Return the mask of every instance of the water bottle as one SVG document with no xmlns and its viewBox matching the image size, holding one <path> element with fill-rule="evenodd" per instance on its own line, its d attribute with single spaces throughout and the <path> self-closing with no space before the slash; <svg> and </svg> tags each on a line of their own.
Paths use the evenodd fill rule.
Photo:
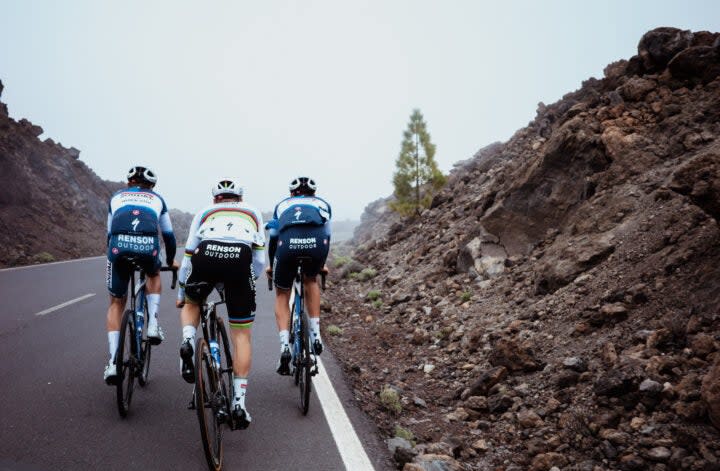
<svg viewBox="0 0 720 471">
<path fill-rule="evenodd" d="M 218 343 L 216 340 L 211 340 L 210 343 L 210 349 L 212 357 L 214 358 L 217 366 L 219 368 L 221 363 L 220 360 L 220 351 Z"/>
<path fill-rule="evenodd" d="M 141 337 L 144 326 L 144 314 L 142 311 L 138 311 L 137 313 L 136 311 L 136 330 L 138 335 Z"/>
</svg>

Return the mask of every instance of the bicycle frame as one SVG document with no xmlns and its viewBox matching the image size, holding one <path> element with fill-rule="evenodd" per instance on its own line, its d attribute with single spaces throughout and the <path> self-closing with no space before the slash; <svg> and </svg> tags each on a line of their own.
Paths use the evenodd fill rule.
<svg viewBox="0 0 720 471">
<path fill-rule="evenodd" d="M 144 327 L 144 308 L 146 301 L 145 289 L 146 283 L 146 276 L 144 271 L 135 266 L 131 280 L 131 291 L 133 295 L 130 299 L 130 310 L 135 313 L 134 319 L 132 321 L 135 334 L 134 350 L 133 352 L 136 356 L 141 365 L 144 360 L 141 346 Z M 135 271 L 139 271 L 138 285 L 135 287 Z"/>
<path fill-rule="evenodd" d="M 216 310 L 217 306 L 225 303 L 224 297 L 220 291 L 217 292 L 220 293 L 221 300 L 214 302 L 207 302 L 204 306 L 201 315 L 201 324 L 204 338 L 206 339 L 209 345 L 214 367 L 218 373 L 223 373 L 226 371 L 221 371 L 221 364 L 220 351 L 218 342 L 217 321 L 217 314 Z M 228 357 L 227 361 L 230 365 L 232 363 L 232 359 Z"/>
<path fill-rule="evenodd" d="M 293 348 L 292 356 L 293 361 L 299 357 L 301 346 L 302 324 L 303 320 L 302 317 L 304 297 L 304 285 L 302 279 L 302 267 L 299 263 L 297 274 L 293 282 L 293 287 L 290 298 L 291 314 L 292 340 Z"/>
</svg>

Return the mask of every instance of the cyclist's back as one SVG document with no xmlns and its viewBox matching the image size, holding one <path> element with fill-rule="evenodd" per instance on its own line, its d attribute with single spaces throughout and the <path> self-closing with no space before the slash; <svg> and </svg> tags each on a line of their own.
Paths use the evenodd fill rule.
<svg viewBox="0 0 720 471">
<path fill-rule="evenodd" d="M 302 260 L 306 301 L 306 306 L 308 311 L 314 352 L 319 355 L 322 351 L 322 344 L 320 334 L 320 293 L 316 278 L 324 269 L 330 246 L 330 230 L 331 208 L 325 200 L 315 195 L 316 187 L 314 180 L 308 177 L 299 177 L 292 180 L 289 185 L 290 196 L 281 201 L 275 208 L 272 219 L 267 226 L 269 230 L 269 252 L 273 282 L 277 288 L 276 295 L 275 311 L 280 343 L 281 353 L 276 372 L 285 375 L 289 374 L 290 357 L 288 328 L 290 315 L 288 306 L 289 292 L 294 278 L 297 272 L 299 260 Z"/>
<path fill-rule="evenodd" d="M 273 280 L 275 285 L 282 289 L 289 289 L 297 269 L 297 261 L 302 258 L 306 261 L 303 266 L 304 272 L 309 276 L 316 276 L 323 267 L 329 251 L 331 207 L 323 198 L 312 195 L 297 194 L 286 198 L 276 205 L 273 215 L 273 219 L 267 224 L 270 232 L 270 258 L 273 269 Z"/>
<path fill-rule="evenodd" d="M 107 230 L 107 262 L 106 279 L 110 300 L 107 317 L 107 325 L 110 359 L 104 373 L 104 380 L 111 385 L 116 379 L 115 353 L 117 349 L 121 316 L 125 305 L 129 280 L 136 265 L 147 274 L 146 297 L 149 314 L 148 329 L 148 336 L 154 344 L 160 343 L 164 337 L 162 331 L 157 322 L 157 313 L 160 302 L 161 285 L 159 271 L 161 264 L 159 235 L 160 231 L 164 240 L 167 265 L 173 265 L 176 248 L 176 242 L 166 204 L 163 198 L 153 190 L 157 180 L 155 173 L 147 167 L 133 166 L 127 174 L 128 186 L 113 194 L 108 205 Z M 133 264 L 128 263 L 128 259 L 133 259 Z"/>
<path fill-rule="evenodd" d="M 186 382 L 194 382 L 193 347 L 200 316 L 200 307 L 217 283 L 223 284 L 233 347 L 233 395 L 232 414 L 243 429 L 252 421 L 244 403 L 251 363 L 251 329 L 255 313 L 255 280 L 264 267 L 265 262 L 263 225 L 261 213 L 242 200 L 243 190 L 232 179 L 223 179 L 213 189 L 213 204 L 196 214 L 191 225 L 180 274 L 181 287 L 176 305 L 181 308 L 182 342 L 180 347 L 181 373 Z"/>
<path fill-rule="evenodd" d="M 108 236 L 108 260 L 112 263 L 129 256 L 141 262 L 145 260 L 148 271 L 155 272 L 160 265 L 160 260 L 158 256 L 160 248 L 158 233 L 162 232 L 167 252 L 172 252 L 173 258 L 176 244 L 166 204 L 163 198 L 152 189 L 139 186 L 132 186 L 118 191 L 112 196 L 109 204 L 107 228 Z M 153 269 L 152 264 L 158 265 Z"/>
</svg>

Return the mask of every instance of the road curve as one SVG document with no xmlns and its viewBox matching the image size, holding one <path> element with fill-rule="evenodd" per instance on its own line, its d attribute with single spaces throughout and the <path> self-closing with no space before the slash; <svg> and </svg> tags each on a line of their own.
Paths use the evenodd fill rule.
<svg viewBox="0 0 720 471">
<path fill-rule="evenodd" d="M 102 371 L 107 355 L 105 316 L 108 301 L 104 278 L 104 257 L 76 261 L 0 271 L 0 297 L 3 301 L 0 319 L 0 471 L 28 471 L 97 469 L 110 470 L 206 470 L 195 413 L 186 409 L 193 388 L 180 379 L 178 364 L 180 329 L 177 310 L 173 306 L 175 294 L 169 290 L 169 274 L 164 274 L 164 292 L 159 315 L 167 340 L 153 351 L 150 382 L 145 389 L 137 387 L 128 419 L 120 419 L 115 406 L 115 389 L 103 384 Z M 247 402 L 254 421 L 248 430 L 225 433 L 225 470 L 284 470 L 305 469 L 334 471 L 346 469 L 317 396 L 313 394 L 309 415 L 303 418 L 298 407 L 298 392 L 289 378 L 278 376 L 274 371 L 278 347 L 272 311 L 272 293 L 258 288 L 258 313 L 253 332 L 254 357 Z M 384 446 L 374 428 L 353 404 L 353 398 L 331 353 L 326 352 L 322 359 L 339 398 L 375 470 L 392 469 Z"/>
</svg>

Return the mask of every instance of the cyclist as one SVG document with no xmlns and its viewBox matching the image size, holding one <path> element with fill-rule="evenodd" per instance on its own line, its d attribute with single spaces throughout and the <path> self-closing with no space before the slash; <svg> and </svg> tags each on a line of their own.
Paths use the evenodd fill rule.
<svg viewBox="0 0 720 471">
<path fill-rule="evenodd" d="M 281 354 L 276 371 L 282 375 L 290 374 L 289 322 L 290 316 L 289 302 L 292 283 L 297 271 L 299 256 L 309 260 L 303 263 L 305 301 L 309 317 L 313 352 L 318 355 L 322 353 L 323 346 L 320 334 L 320 288 L 317 282 L 317 276 L 321 271 L 328 272 L 325 263 L 329 250 L 331 209 L 327 201 L 315 196 L 317 185 L 310 177 L 297 177 L 289 183 L 290 196 L 276 205 L 272 220 L 268 222 L 269 236 L 269 254 L 270 266 L 267 270 L 267 276 L 272 277 L 276 290 L 275 312 L 280 341 Z"/>
<path fill-rule="evenodd" d="M 255 297 L 255 280 L 265 266 L 263 223 L 261 213 L 242 201 L 243 189 L 230 179 L 222 179 L 212 189 L 213 203 L 195 216 L 190 228 L 179 276 L 180 284 L 176 306 L 181 307 L 182 341 L 180 349 L 182 377 L 189 383 L 194 382 L 193 348 L 197 327 L 200 320 L 200 307 L 217 283 L 223 283 L 233 346 L 233 394 L 232 413 L 242 428 L 247 427 L 252 420 L 245 405 L 245 398 L 251 364 L 251 329 L 256 308 Z M 200 288 L 191 285 L 198 282 L 207 282 Z"/>
<path fill-rule="evenodd" d="M 147 167 L 134 166 L 127 173 L 127 188 L 118 191 L 110 198 L 107 225 L 107 260 L 106 281 L 110 296 L 110 303 L 107 314 L 107 325 L 110 359 L 104 371 L 104 379 L 107 384 L 115 384 L 117 377 L 115 354 L 118 347 L 120 323 L 126 302 L 129 279 L 132 274 L 132 267 L 124 260 L 129 256 L 134 257 L 147 276 L 146 289 L 146 299 L 149 315 L 147 334 L 152 344 L 157 345 L 164 339 L 164 334 L 158 323 L 157 316 L 161 290 L 159 229 L 164 241 L 167 264 L 177 268 L 178 264 L 174 260 L 176 249 L 176 241 L 167 207 L 163 198 L 153 190 L 157 180 L 156 174 Z"/>
</svg>

